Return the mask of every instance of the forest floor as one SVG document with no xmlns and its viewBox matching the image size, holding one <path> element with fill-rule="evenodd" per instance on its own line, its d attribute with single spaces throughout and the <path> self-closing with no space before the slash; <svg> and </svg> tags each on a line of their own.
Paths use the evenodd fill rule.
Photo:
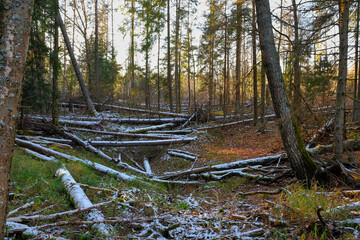
<svg viewBox="0 0 360 240">
<path fill-rule="evenodd" d="M 309 190 L 301 185 L 291 173 L 276 181 L 250 180 L 244 177 L 236 176 L 218 181 L 204 181 L 200 184 L 176 184 L 154 183 L 152 187 L 135 181 L 131 182 L 121 181 L 107 175 L 94 172 L 91 168 L 80 163 L 62 159 L 57 162 L 41 161 L 25 153 L 22 148 L 17 147 L 13 161 L 10 188 L 9 211 L 13 210 L 27 203 L 30 205 L 13 215 L 28 216 L 36 214 L 44 215 L 73 210 L 73 206 L 59 179 L 55 177 L 56 170 L 65 165 L 94 204 L 109 201 L 113 202 L 99 208 L 105 216 L 105 223 L 112 225 L 112 235 L 107 239 L 355 239 L 360 236 L 356 226 L 345 227 L 338 231 L 332 231 L 337 227 L 337 223 L 358 213 L 345 210 L 333 211 L 336 207 L 358 201 L 359 194 L 344 195 L 344 190 L 352 188 L 338 184 L 327 184 L 323 186 L 316 184 Z M 192 167 L 208 166 L 264 156 L 279 154 L 284 152 L 283 146 L 277 126 L 274 122 L 268 122 L 265 129 L 252 126 L 241 125 L 195 133 L 197 141 L 176 148 L 200 155 L 195 164 L 189 161 L 164 154 L 169 147 L 142 147 L 130 149 L 126 154 L 136 155 L 144 152 L 148 157 L 153 171 L 157 176 L 164 172 L 183 170 Z M 84 217 L 85 213 L 80 213 L 50 220 L 20 221 L 32 227 L 30 231 L 13 231 L 8 228 L 8 239 L 26 238 L 37 239 L 105 239 Z M 106 162 L 79 147 L 70 147 L 49 144 L 48 148 L 103 164 Z M 279 160 L 276 167 L 283 166 L 284 172 L 290 168 L 288 162 Z M 116 168 L 116 164 L 106 163 L 109 167 Z M 359 152 L 352 152 L 353 157 L 359 156 Z M 134 158 L 141 165 L 140 159 Z M 110 154 L 112 149 L 105 151 Z"/>
</svg>

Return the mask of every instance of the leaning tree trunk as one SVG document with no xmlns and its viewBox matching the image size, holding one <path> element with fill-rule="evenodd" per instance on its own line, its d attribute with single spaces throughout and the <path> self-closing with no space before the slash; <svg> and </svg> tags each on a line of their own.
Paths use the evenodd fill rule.
<svg viewBox="0 0 360 240">
<path fill-rule="evenodd" d="M 275 46 L 274 37 L 272 29 L 271 15 L 269 1 L 267 0 L 256 0 L 256 9 L 259 32 L 261 49 L 272 98 L 274 108 L 278 122 L 281 135 L 285 149 L 288 155 L 291 166 L 297 178 L 303 180 L 311 181 L 313 177 L 317 167 L 315 163 L 305 149 L 301 136 L 292 116 L 288 98 L 287 96 L 285 87 L 278 56 Z"/>
<path fill-rule="evenodd" d="M 15 134 L 16 117 L 18 113 L 18 105 L 20 101 L 22 82 L 28 47 L 32 11 L 34 0 L 26 0 L 20 1 L 16 4 L 11 0 L 2 0 L 0 4 L 0 59 L 0 149 L 0 239 L 4 239 L 4 227 L 6 219 L 6 210 L 8 198 L 8 184 L 11 166 L 11 161 L 13 154 L 13 150 Z"/>
<path fill-rule="evenodd" d="M 343 143 L 345 136 L 345 112 L 346 90 L 347 68 L 348 35 L 349 10 L 350 4 L 349 0 L 339 0 L 340 19 L 339 26 L 340 39 L 340 43 L 339 52 L 340 50 L 339 59 L 339 74 L 337 86 L 336 102 L 335 117 L 334 146 L 334 150 L 335 158 L 340 159 L 342 154 L 344 150 Z"/>
<path fill-rule="evenodd" d="M 75 71 L 77 77 L 83 94 L 85 96 L 86 102 L 88 109 L 91 114 L 96 115 L 97 113 L 94 106 L 89 94 L 88 90 L 85 84 L 85 82 L 83 78 L 78 64 L 73 51 L 72 48 L 69 38 L 67 34 L 65 24 L 64 26 L 63 21 L 60 14 L 58 14 L 56 20 L 58 25 L 60 26 L 64 39 L 66 45 Z"/>
</svg>

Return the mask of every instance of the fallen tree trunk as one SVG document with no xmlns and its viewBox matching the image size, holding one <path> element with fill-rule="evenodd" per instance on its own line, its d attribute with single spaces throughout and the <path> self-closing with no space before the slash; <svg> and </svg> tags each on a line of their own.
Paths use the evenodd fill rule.
<svg viewBox="0 0 360 240">
<path fill-rule="evenodd" d="M 59 119 L 59 123 L 63 124 L 85 126 L 90 126 L 95 124 L 99 125 L 102 122 L 109 122 L 121 124 L 155 124 L 176 123 L 182 123 L 186 121 L 188 119 L 184 118 L 160 118 L 156 119 L 156 118 L 152 119 L 140 118 L 112 118 L 90 117 L 83 117 L 81 118 L 61 118 Z M 29 116 L 29 119 L 41 120 L 44 119 L 48 121 L 52 120 L 48 117 L 38 116 Z"/>
<path fill-rule="evenodd" d="M 104 105 L 95 103 L 96 106 L 101 106 L 99 105 L 106 107 L 122 110 L 132 112 L 147 113 L 157 115 L 170 116 L 174 117 L 187 118 L 190 116 L 186 114 L 176 113 L 167 112 L 159 111 L 155 111 L 143 109 L 134 108 L 118 106 L 116 105 L 110 105 L 106 104 Z"/>
<path fill-rule="evenodd" d="M 128 133 L 145 133 L 151 130 L 157 130 L 161 129 L 174 127 L 176 125 L 173 123 L 166 123 L 164 124 L 153 126 L 141 128 L 136 129 L 128 131 Z"/>
<path fill-rule="evenodd" d="M 108 135 L 123 137 L 132 138 L 141 138 L 160 139 L 173 139 L 177 137 L 178 136 L 170 135 L 151 134 L 139 134 L 124 132 L 112 132 L 93 130 L 89 129 L 75 128 L 66 128 L 73 131 L 75 131 L 84 132 L 97 134 Z"/>
<path fill-rule="evenodd" d="M 69 195 L 72 202 L 76 208 L 81 209 L 85 209 L 93 206 L 93 205 L 86 195 L 82 189 L 77 183 L 72 176 L 69 171 L 64 168 L 59 168 L 56 173 L 56 176 L 61 178 L 61 180 L 66 190 Z M 114 230 L 112 226 L 102 223 L 94 224 L 92 227 L 96 229 L 100 233 L 105 236 L 109 236 Z M 92 209 L 87 215 L 87 221 L 101 221 L 105 220 L 104 215 L 97 209 Z"/>
<path fill-rule="evenodd" d="M 107 147 L 128 147 L 147 146 L 158 146 L 162 145 L 183 144 L 188 143 L 197 139 L 195 138 L 179 138 L 177 139 L 166 139 L 162 140 L 142 141 L 91 141 L 90 144 L 94 146 Z"/>
<path fill-rule="evenodd" d="M 217 125 L 205 127 L 197 128 L 197 130 L 202 131 L 214 129 L 219 128 L 221 128 L 233 126 L 241 124 L 249 123 L 253 122 L 253 119 L 244 119 L 246 120 L 242 120 L 234 122 L 233 122 Z M 264 118 L 268 120 L 272 119 L 275 119 L 275 115 L 273 114 L 271 115 L 264 116 L 266 117 Z"/>
<path fill-rule="evenodd" d="M 149 186 L 153 186 L 152 185 L 144 181 L 139 177 L 120 172 L 108 167 L 101 164 L 84 159 L 82 159 L 62 153 L 56 151 L 51 149 L 45 148 L 37 144 L 24 140 L 16 138 L 15 141 L 16 144 L 22 147 L 25 147 L 44 154 L 52 156 L 82 163 L 100 172 L 106 173 L 111 175 L 119 179 L 127 181 L 138 181 L 143 184 Z M 194 182 L 187 181 L 189 182 L 183 181 L 168 181 L 156 178 L 151 178 L 150 181 L 166 183 L 183 184 L 199 184 L 199 182 L 193 181 Z M 146 173 L 143 174 L 147 175 Z"/>
<path fill-rule="evenodd" d="M 34 151 L 40 152 L 40 153 L 60 158 L 69 159 L 67 160 L 73 161 L 80 162 L 93 168 L 101 172 L 107 173 L 116 177 L 120 179 L 128 181 L 136 180 L 139 178 L 115 170 L 98 163 L 97 163 L 87 160 L 80 159 L 73 156 L 68 155 L 64 153 L 61 153 L 51 149 L 46 148 L 34 143 L 16 138 L 15 141 L 17 145 L 28 148 Z"/>
<path fill-rule="evenodd" d="M 191 133 L 195 131 L 191 129 L 184 129 L 182 130 L 167 130 L 153 131 L 149 131 L 149 133 L 156 134 L 171 134 L 186 135 Z"/>
<path fill-rule="evenodd" d="M 90 95 L 85 83 L 75 56 L 68 36 L 66 30 L 66 28 L 61 17 L 61 16 L 60 12 L 56 17 L 56 22 L 60 27 L 62 34 L 64 38 L 64 41 L 68 50 L 69 55 L 73 66 L 83 94 L 86 100 L 87 107 L 90 114 L 97 115 L 97 113 L 90 97 Z"/>
<path fill-rule="evenodd" d="M 315 143 L 321 138 L 328 132 L 333 130 L 333 129 L 335 118 L 331 118 L 327 123 L 323 125 L 321 129 L 310 139 L 306 147 L 306 149 L 308 149 L 314 147 Z"/>
<path fill-rule="evenodd" d="M 169 155 L 181 158 L 188 160 L 195 161 L 197 158 L 198 157 L 191 154 L 178 151 L 174 150 L 168 150 L 168 152 L 167 152 Z"/>
</svg>

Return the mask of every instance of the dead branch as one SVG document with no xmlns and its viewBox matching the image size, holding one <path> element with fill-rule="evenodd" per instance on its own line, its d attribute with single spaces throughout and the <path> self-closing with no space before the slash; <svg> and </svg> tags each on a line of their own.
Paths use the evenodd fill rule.
<svg viewBox="0 0 360 240">
<path fill-rule="evenodd" d="M 100 207 L 109 205 L 115 203 L 115 200 L 111 200 L 111 201 L 95 204 L 89 207 L 81 209 L 77 209 L 63 212 L 46 215 L 40 215 L 38 214 L 30 216 L 25 216 L 25 215 L 12 218 L 8 218 L 7 221 L 12 222 L 26 222 L 35 221 L 52 220 L 67 216 L 72 216 L 80 213 L 87 212 Z"/>
<path fill-rule="evenodd" d="M 18 212 L 25 209 L 30 207 L 34 205 L 35 204 L 33 200 L 32 202 L 24 204 L 24 205 L 18 208 L 13 210 L 8 213 L 7 217 L 11 217 L 9 216 L 13 215 Z"/>
<path fill-rule="evenodd" d="M 268 195 L 275 195 L 279 194 L 283 191 L 285 190 L 282 188 L 278 188 L 280 189 L 277 189 L 273 191 L 256 191 L 244 193 L 244 192 L 237 193 L 244 196 L 253 195 L 261 194 Z"/>
</svg>

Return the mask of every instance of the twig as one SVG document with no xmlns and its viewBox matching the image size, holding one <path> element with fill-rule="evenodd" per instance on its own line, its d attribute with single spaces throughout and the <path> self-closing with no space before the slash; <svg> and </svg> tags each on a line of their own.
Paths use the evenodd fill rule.
<svg viewBox="0 0 360 240">
<path fill-rule="evenodd" d="M 34 205 L 35 204 L 33 200 L 32 202 L 24 204 L 24 205 L 20 207 L 9 212 L 7 216 L 8 217 L 15 214 L 16 213 L 22 210 L 30 207 Z"/>
</svg>

